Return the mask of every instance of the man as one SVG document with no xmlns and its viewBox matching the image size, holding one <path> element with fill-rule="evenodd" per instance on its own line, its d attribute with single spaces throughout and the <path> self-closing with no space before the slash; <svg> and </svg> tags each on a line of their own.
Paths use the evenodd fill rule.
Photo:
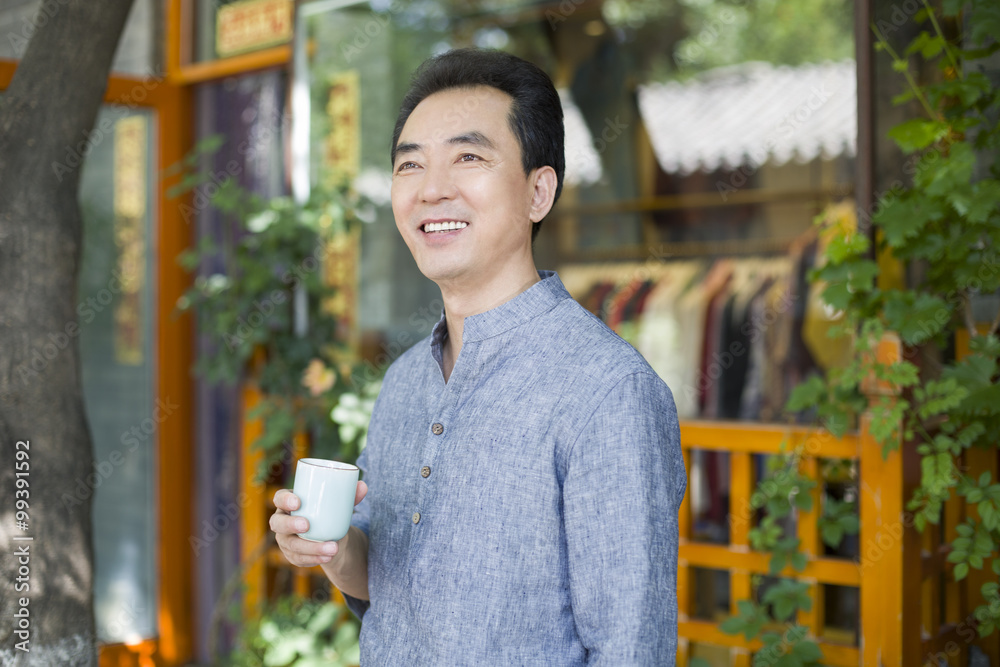
<svg viewBox="0 0 1000 667">
<path fill-rule="evenodd" d="M 367 446 L 357 461 L 363 472 L 351 532 L 337 543 L 315 544 L 294 536 L 307 528 L 305 519 L 287 515 L 299 502 L 288 490 L 277 492 L 271 524 L 286 559 L 299 567 L 319 564 L 361 618 L 362 665 L 670 665 L 676 652 L 677 515 L 686 481 L 672 394 L 636 351 L 570 298 L 556 274 L 536 271 L 531 250 L 532 236 L 558 197 L 564 169 L 562 110 L 551 80 L 536 66 L 502 52 L 455 50 L 429 60 L 418 70 L 400 111 L 393 138 L 392 203 L 396 224 L 423 274 L 440 286 L 445 312 L 430 336 L 402 355 L 388 371 L 372 417 Z"/>
</svg>

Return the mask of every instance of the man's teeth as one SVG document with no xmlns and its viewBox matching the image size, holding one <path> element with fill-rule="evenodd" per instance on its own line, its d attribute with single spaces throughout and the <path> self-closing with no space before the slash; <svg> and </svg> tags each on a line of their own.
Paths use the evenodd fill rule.
<svg viewBox="0 0 1000 667">
<path fill-rule="evenodd" d="M 448 222 L 434 223 L 429 223 L 424 226 L 424 231 L 428 233 L 432 232 L 447 231 L 462 229 L 466 227 L 469 223 L 458 221 L 446 221 Z"/>
</svg>

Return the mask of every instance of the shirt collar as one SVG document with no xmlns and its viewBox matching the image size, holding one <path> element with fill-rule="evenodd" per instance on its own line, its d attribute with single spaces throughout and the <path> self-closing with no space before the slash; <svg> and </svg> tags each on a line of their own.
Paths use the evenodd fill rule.
<svg viewBox="0 0 1000 667">
<path fill-rule="evenodd" d="M 465 318 L 463 326 L 463 343 L 480 341 L 503 333 L 521 325 L 549 311 L 562 301 L 571 297 L 555 271 L 539 270 L 540 281 L 512 299 L 488 311 Z M 432 352 L 435 358 L 440 361 L 441 350 L 447 331 L 445 315 L 443 310 L 442 315 L 432 332 L 431 341 Z"/>
</svg>

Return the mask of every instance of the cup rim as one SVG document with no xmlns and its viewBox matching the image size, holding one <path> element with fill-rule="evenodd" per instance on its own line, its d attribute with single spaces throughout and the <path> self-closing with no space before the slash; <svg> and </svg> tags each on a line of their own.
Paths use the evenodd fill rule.
<svg viewBox="0 0 1000 667">
<path fill-rule="evenodd" d="M 359 471 L 359 468 L 355 465 L 333 460 L 309 457 L 298 459 L 298 463 L 303 464 L 322 469 L 347 472 Z"/>
</svg>

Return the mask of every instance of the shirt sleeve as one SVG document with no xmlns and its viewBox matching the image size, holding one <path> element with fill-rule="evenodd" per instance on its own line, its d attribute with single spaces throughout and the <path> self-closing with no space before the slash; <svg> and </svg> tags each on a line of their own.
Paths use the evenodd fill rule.
<svg viewBox="0 0 1000 667">
<path fill-rule="evenodd" d="M 355 462 L 361 471 L 361 479 L 368 484 L 368 491 L 364 499 L 356 505 L 352 516 L 351 525 L 360 528 L 368 537 L 370 524 L 370 497 L 373 491 L 371 482 L 368 474 L 367 455 L 368 449 L 364 448 Z M 370 606 L 370 601 L 358 599 L 341 592 L 348 607 L 356 616 L 359 620 L 363 620 L 363 616 Z"/>
<path fill-rule="evenodd" d="M 677 596 L 678 510 L 687 485 L 675 406 L 670 390 L 656 374 L 640 371 L 621 380 L 599 401 L 568 455 L 563 489 L 565 534 L 567 539 L 570 591 L 576 629 L 588 653 L 588 665 L 673 665 L 677 640 Z"/>
</svg>

